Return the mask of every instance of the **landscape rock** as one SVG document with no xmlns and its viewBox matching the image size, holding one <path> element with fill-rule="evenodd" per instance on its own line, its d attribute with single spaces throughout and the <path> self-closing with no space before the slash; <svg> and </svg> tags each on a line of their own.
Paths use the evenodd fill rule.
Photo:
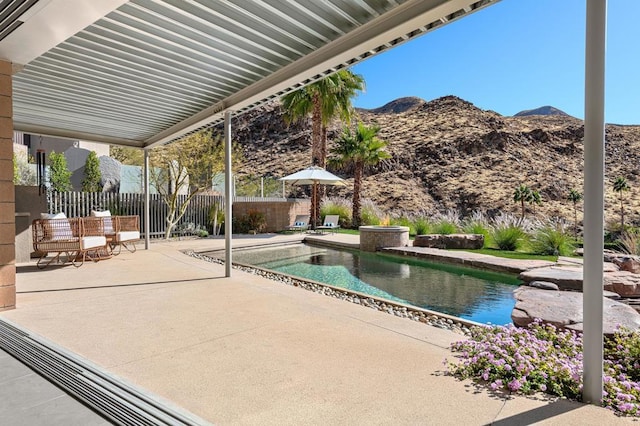
<svg viewBox="0 0 640 426">
<path fill-rule="evenodd" d="M 617 265 L 621 271 L 627 271 L 636 274 L 640 274 L 640 257 L 636 256 L 627 255 L 613 259 L 613 263 Z"/>
<path fill-rule="evenodd" d="M 522 272 L 518 278 L 526 283 L 529 283 L 535 281 L 544 281 L 556 284 L 560 290 L 572 290 L 581 291 L 583 283 L 583 271 L 581 267 L 563 266 L 550 266 L 552 267 L 537 268 Z"/>
<path fill-rule="evenodd" d="M 640 275 L 625 271 L 620 271 L 616 272 L 606 273 L 604 276 L 604 289 L 615 292 L 616 293 L 623 297 L 640 297 Z"/>
<path fill-rule="evenodd" d="M 447 235 L 433 234 L 428 234 L 426 235 L 417 235 L 413 243 L 413 247 L 424 247 L 446 249 L 481 249 L 484 245 L 484 236 L 481 234 L 451 234 Z"/>
<path fill-rule="evenodd" d="M 552 290 L 559 291 L 559 288 L 557 284 L 551 282 L 541 281 L 533 281 L 529 283 L 528 282 L 528 286 L 544 290 Z"/>
<path fill-rule="evenodd" d="M 549 291 L 523 286 L 514 291 L 516 304 L 512 312 L 512 319 L 515 325 L 523 327 L 532 322 L 537 318 L 561 328 L 582 331 L 583 325 L 583 294 L 578 292 Z M 632 330 L 640 330 L 640 314 L 628 305 L 604 297 L 603 302 L 604 315 L 603 320 L 603 330 L 605 335 L 611 336 L 620 325 Z"/>
</svg>

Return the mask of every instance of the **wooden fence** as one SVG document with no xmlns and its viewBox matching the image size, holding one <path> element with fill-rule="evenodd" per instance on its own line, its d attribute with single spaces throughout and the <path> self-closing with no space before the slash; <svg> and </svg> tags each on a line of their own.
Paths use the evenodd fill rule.
<svg viewBox="0 0 640 426">
<path fill-rule="evenodd" d="M 48 213 L 64 212 L 69 217 L 78 217 L 89 216 L 92 210 L 110 210 L 113 215 L 139 215 L 141 230 L 145 230 L 144 215 L 144 194 L 132 193 L 99 193 L 77 192 L 49 192 L 48 197 Z M 185 214 L 178 223 L 175 230 L 177 232 L 186 227 L 192 225 L 209 229 L 209 210 L 213 204 L 218 203 L 221 209 L 224 208 L 224 196 L 204 195 L 195 195 L 188 206 Z M 164 235 L 166 227 L 165 219 L 169 210 L 159 194 L 150 194 L 150 235 L 155 236 Z M 286 201 L 286 198 L 235 197 L 233 202 L 263 202 Z M 187 195 L 179 195 L 179 203 L 185 202 Z"/>
</svg>

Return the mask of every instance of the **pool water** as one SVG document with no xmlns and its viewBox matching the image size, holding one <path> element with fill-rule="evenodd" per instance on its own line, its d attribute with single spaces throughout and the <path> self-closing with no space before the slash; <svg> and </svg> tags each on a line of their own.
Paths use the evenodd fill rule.
<svg viewBox="0 0 640 426">
<path fill-rule="evenodd" d="M 511 312 L 515 303 L 513 291 L 520 282 L 513 276 L 474 269 L 423 261 L 409 258 L 355 251 L 337 250 L 300 244 L 287 246 L 234 250 L 234 261 L 257 266 L 267 269 L 300 277 L 390 300 L 445 313 L 481 323 L 506 324 L 511 322 Z"/>
</svg>

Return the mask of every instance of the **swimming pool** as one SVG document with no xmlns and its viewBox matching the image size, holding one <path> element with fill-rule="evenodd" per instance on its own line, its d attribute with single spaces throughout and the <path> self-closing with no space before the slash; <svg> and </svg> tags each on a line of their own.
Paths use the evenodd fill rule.
<svg viewBox="0 0 640 426">
<path fill-rule="evenodd" d="M 430 262 L 409 258 L 355 251 L 337 250 L 301 244 L 284 246 L 234 250 L 234 261 L 320 282 L 389 300 L 445 313 L 481 323 L 506 324 L 511 322 L 511 312 L 515 304 L 513 291 L 520 282 L 513 276 L 480 270 Z"/>
</svg>

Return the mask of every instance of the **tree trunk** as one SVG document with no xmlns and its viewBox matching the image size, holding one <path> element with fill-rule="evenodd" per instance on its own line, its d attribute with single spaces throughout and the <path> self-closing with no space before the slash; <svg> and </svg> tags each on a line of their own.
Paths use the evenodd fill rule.
<svg viewBox="0 0 640 426">
<path fill-rule="evenodd" d="M 318 93 L 315 93 L 313 97 L 312 128 L 312 165 L 322 167 L 321 162 L 320 144 L 322 129 L 321 115 L 322 111 L 321 99 Z M 312 187 L 312 199 L 310 211 L 314 229 L 318 218 L 320 209 L 319 206 L 319 194 L 318 185 L 314 184 Z"/>
<path fill-rule="evenodd" d="M 354 179 L 353 198 L 352 223 L 355 230 L 359 227 L 361 222 L 360 218 L 361 212 L 360 198 L 362 175 L 363 175 L 364 163 L 361 161 L 356 161 L 355 164 Z"/>
<path fill-rule="evenodd" d="M 325 125 L 321 125 L 320 148 L 320 159 L 319 166 L 326 169 L 327 159 L 327 128 Z M 327 189 L 326 185 L 322 185 L 320 189 L 319 197 L 319 204 L 322 199 L 326 198 Z"/>
<path fill-rule="evenodd" d="M 621 213 L 621 234 L 624 233 L 624 208 L 622 196 L 620 197 Z"/>
<path fill-rule="evenodd" d="M 521 220 L 523 220 L 525 216 L 525 204 L 524 199 L 521 199 Z"/>
<path fill-rule="evenodd" d="M 312 126 L 312 165 L 323 167 L 322 163 L 321 150 L 322 122 L 322 104 L 320 96 L 316 93 L 313 97 Z"/>
<path fill-rule="evenodd" d="M 577 207 L 575 202 L 574 205 L 574 239 L 577 243 Z"/>
</svg>

